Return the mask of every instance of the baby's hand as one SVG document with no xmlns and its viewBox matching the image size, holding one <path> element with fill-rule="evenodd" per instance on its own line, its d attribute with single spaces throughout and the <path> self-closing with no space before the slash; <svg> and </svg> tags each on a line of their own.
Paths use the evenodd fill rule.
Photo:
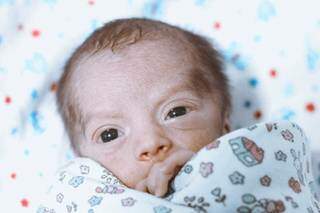
<svg viewBox="0 0 320 213">
<path fill-rule="evenodd" d="M 139 182 L 134 189 L 141 191 L 148 192 L 156 196 L 160 197 L 166 194 L 168 187 L 169 182 L 178 172 L 185 163 L 193 156 L 194 152 L 187 150 L 180 150 L 174 153 L 173 153 L 166 159 L 163 162 L 155 163 L 151 169 L 148 177 Z"/>
</svg>

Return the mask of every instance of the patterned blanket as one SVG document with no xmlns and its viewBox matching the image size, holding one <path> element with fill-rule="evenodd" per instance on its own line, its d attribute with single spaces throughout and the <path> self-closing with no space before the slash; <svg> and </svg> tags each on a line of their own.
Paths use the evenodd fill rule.
<svg viewBox="0 0 320 213">
<path fill-rule="evenodd" d="M 320 212 L 320 204 L 315 193 L 314 182 L 310 167 L 310 155 L 309 142 L 303 131 L 297 124 L 285 121 L 262 123 L 232 132 L 219 138 L 202 149 L 186 163 L 171 183 L 169 191 L 164 198 L 159 198 L 152 195 L 127 188 L 109 171 L 90 159 L 82 158 L 77 158 L 73 160 L 60 170 L 50 188 L 46 198 L 38 209 L 37 213 L 56 212 L 86 212 L 90 213 L 115 212 L 152 212 L 156 213 L 193 212 L 232 212 L 245 213 Z"/>
</svg>

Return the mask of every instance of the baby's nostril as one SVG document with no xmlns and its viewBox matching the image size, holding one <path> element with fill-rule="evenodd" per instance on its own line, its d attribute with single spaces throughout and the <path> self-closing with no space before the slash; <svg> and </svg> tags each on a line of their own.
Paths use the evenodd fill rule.
<svg viewBox="0 0 320 213">
<path fill-rule="evenodd" d="M 149 153 L 150 152 L 145 152 L 141 154 L 142 159 L 147 160 L 150 158 Z"/>
<path fill-rule="evenodd" d="M 167 150 L 167 146 L 162 145 L 162 147 L 161 145 L 159 149 L 162 151 L 166 151 Z"/>
</svg>

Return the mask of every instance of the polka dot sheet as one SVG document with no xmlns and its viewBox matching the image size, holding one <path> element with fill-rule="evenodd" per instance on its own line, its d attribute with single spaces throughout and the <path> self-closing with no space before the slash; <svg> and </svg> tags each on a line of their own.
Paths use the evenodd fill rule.
<svg viewBox="0 0 320 213">
<path fill-rule="evenodd" d="M 261 0 L 252 1 L 206 0 L 165 1 L 161 0 L 124 0 L 114 1 L 92 0 L 71 0 L 67 1 L 57 0 L 0 0 L 0 183 L 1 211 L 20 212 L 34 212 L 41 193 L 46 191 L 46 183 L 54 171 L 62 164 L 74 157 L 69 145 L 68 140 L 55 104 L 55 95 L 57 88 L 57 81 L 68 56 L 91 32 L 104 23 L 116 18 L 129 17 L 148 17 L 162 20 L 206 36 L 222 54 L 226 62 L 225 69 L 230 79 L 233 97 L 232 127 L 235 129 L 258 122 L 276 119 L 286 119 L 296 122 L 303 127 L 309 138 L 313 152 L 313 166 L 317 182 L 320 186 L 320 135 L 319 131 L 320 115 L 320 15 L 318 11 L 320 4 L 318 0 L 300 1 L 285 0 L 281 1 Z"/>
</svg>

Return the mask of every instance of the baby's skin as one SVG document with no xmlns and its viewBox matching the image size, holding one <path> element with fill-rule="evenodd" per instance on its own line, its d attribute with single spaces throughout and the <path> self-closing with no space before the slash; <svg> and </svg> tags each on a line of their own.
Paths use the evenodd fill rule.
<svg viewBox="0 0 320 213">
<path fill-rule="evenodd" d="M 194 64 L 188 62 L 188 54 L 180 44 L 170 40 L 160 40 L 158 41 L 143 41 L 129 47 L 123 52 L 115 54 L 110 50 L 106 50 L 83 61 L 77 69 L 74 81 L 77 82 L 77 96 L 79 100 L 79 107 L 83 113 L 83 123 L 79 131 L 76 145 L 79 156 L 89 158 L 99 163 L 114 174 L 126 187 L 150 193 L 159 196 L 165 195 L 170 181 L 181 167 L 198 151 L 228 131 L 229 120 L 226 112 L 222 111 L 217 93 L 201 93 L 195 88 L 190 71 L 196 69 Z"/>
<path fill-rule="evenodd" d="M 168 185 L 171 179 L 175 177 L 175 176 L 179 171 L 182 166 L 195 154 L 191 150 L 182 149 L 177 151 L 177 152 L 173 153 L 167 158 L 164 161 L 155 163 L 151 168 L 150 172 L 146 178 L 142 180 L 137 184 L 135 189 L 141 191 L 150 193 L 159 197 L 164 196 L 168 189 Z"/>
</svg>

